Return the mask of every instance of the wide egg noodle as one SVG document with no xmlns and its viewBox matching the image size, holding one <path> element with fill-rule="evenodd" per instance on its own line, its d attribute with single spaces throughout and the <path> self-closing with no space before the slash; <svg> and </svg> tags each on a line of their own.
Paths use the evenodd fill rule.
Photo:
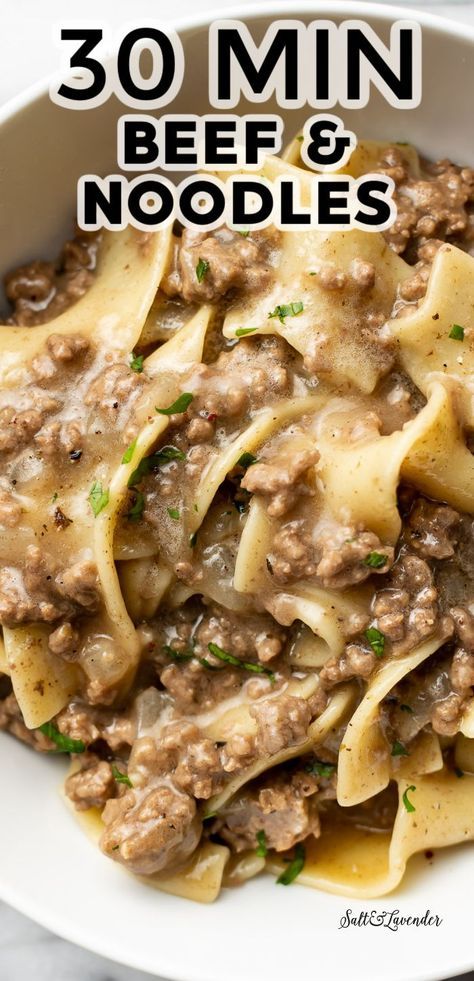
<svg viewBox="0 0 474 981">
<path fill-rule="evenodd" d="M 306 844 L 306 863 L 297 880 L 300 884 L 357 899 L 376 898 L 393 891 L 400 883 L 404 875 L 409 858 L 419 852 L 429 849 L 445 847 L 474 839 L 474 812 L 472 805 L 474 790 L 474 777 L 466 775 L 461 779 L 444 769 L 427 775 L 405 776 L 397 781 L 399 799 L 397 813 L 392 832 L 371 831 L 361 825 L 330 822 L 324 825 L 322 837 Z M 270 871 L 279 875 L 286 867 L 282 857 L 273 852 L 266 863 Z M 414 812 L 408 811 L 403 800 L 405 794 L 415 808 Z"/>
<path fill-rule="evenodd" d="M 363 321 L 369 311 L 386 319 L 391 316 L 399 284 L 411 274 L 410 267 L 391 250 L 381 235 L 358 230 L 327 232 L 312 230 L 282 232 L 279 266 L 270 289 L 264 293 L 250 294 L 231 307 L 225 319 L 224 333 L 227 338 L 234 338 L 238 329 L 255 328 L 259 333 L 280 335 L 310 363 L 317 357 L 318 374 L 336 383 L 349 383 L 365 393 L 372 392 L 384 371 L 385 358 L 378 346 L 365 339 L 362 330 Z M 326 289 L 319 280 L 318 271 L 329 263 L 345 276 L 350 284 L 352 264 L 356 258 L 374 264 L 376 271 L 375 286 L 365 291 L 351 288 Z M 305 173 L 273 157 L 268 157 L 262 175 L 269 180 L 294 172 L 302 182 L 302 201 L 308 198 L 309 183 L 305 181 Z M 269 316 L 280 304 L 303 303 L 303 311 L 283 319 Z"/>
<path fill-rule="evenodd" d="M 31 361 L 43 351 L 47 338 L 52 334 L 88 336 L 101 358 L 109 356 L 114 362 L 132 351 L 168 260 L 170 237 L 168 230 L 151 237 L 127 228 L 126 232 L 106 234 L 99 252 L 97 274 L 89 291 L 71 308 L 54 320 L 30 330 L 6 326 L 2 328 L 2 364 L 0 368 L 0 390 L 8 402 L 11 388 L 30 382 L 32 377 Z M 74 481 L 61 496 L 61 507 L 73 523 L 67 529 L 69 555 L 83 553 L 96 562 L 105 610 L 100 616 L 99 635 L 109 637 L 101 658 L 95 646 L 85 651 L 81 665 L 87 671 L 108 670 L 110 679 L 119 687 L 130 679 L 138 658 L 138 647 L 135 631 L 123 601 L 109 544 L 113 521 L 114 491 L 110 492 L 110 503 L 95 521 L 88 500 L 91 485 L 98 479 L 106 489 L 114 463 L 112 452 L 109 460 L 97 459 L 92 451 L 84 453 L 80 468 L 74 471 Z M 5 646 L 14 691 L 27 727 L 37 727 L 57 713 L 71 698 L 79 683 L 78 670 L 48 650 L 47 638 L 51 628 L 43 624 L 30 627 L 4 628 Z M 23 524 L 39 537 L 43 537 L 44 517 L 51 505 L 51 477 L 48 473 L 49 464 L 45 461 L 43 468 L 44 480 L 37 474 L 34 479 L 34 494 L 23 498 Z M 2 536 L 8 552 L 8 539 L 17 537 L 17 529 L 5 529 Z M 113 650 L 113 665 L 110 659 L 109 645 Z M 48 538 L 43 538 L 46 550 Z M 124 452 L 118 447 L 117 455 Z"/>
<path fill-rule="evenodd" d="M 441 381 L 456 392 L 458 410 L 466 427 L 474 427 L 474 258 L 452 245 L 444 245 L 439 248 L 434 260 L 426 294 L 420 303 L 403 316 L 393 319 L 390 324 L 391 331 L 399 346 L 401 362 L 422 392 L 427 395 L 433 381 Z M 463 329 L 464 335 L 461 341 L 449 336 L 455 324 Z"/>
<path fill-rule="evenodd" d="M 227 804 L 244 785 L 271 768 L 303 754 L 312 752 L 327 738 L 330 733 L 334 733 L 344 720 L 353 705 L 356 693 L 353 685 L 346 685 L 335 691 L 323 713 L 310 725 L 306 739 L 301 743 L 286 748 L 271 756 L 259 759 L 229 781 L 224 789 L 206 802 L 204 810 L 204 817 L 221 811 L 223 807 Z"/>
<path fill-rule="evenodd" d="M 433 654 L 442 644 L 443 636 L 435 635 L 409 654 L 396 658 L 392 658 L 381 666 L 371 681 L 361 702 L 348 724 L 339 753 L 337 799 L 341 807 L 349 807 L 373 797 L 388 785 L 392 772 L 391 748 L 383 731 L 380 721 L 380 704 L 386 696 L 401 680 Z"/>
</svg>

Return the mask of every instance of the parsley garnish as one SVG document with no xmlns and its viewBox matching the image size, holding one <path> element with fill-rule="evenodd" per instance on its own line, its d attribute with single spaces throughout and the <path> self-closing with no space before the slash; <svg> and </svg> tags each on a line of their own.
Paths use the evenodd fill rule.
<svg viewBox="0 0 474 981">
<path fill-rule="evenodd" d="M 408 793 L 416 791 L 416 786 L 411 784 L 404 792 L 402 797 L 403 803 L 407 812 L 410 813 L 417 811 L 415 807 L 408 798 Z"/>
<path fill-rule="evenodd" d="M 51 503 L 55 503 L 55 502 L 58 498 L 58 494 L 59 493 L 55 492 L 52 497 L 51 499 Z"/>
<path fill-rule="evenodd" d="M 277 879 L 277 884 L 289 885 L 294 881 L 301 872 L 304 866 L 306 856 L 304 847 L 302 843 L 298 843 L 295 848 L 294 857 L 288 866 L 288 868 L 283 871 Z"/>
<path fill-rule="evenodd" d="M 268 314 L 268 319 L 278 318 L 281 324 L 285 324 L 285 318 L 289 316 L 297 316 L 303 311 L 304 307 L 302 301 L 299 301 L 288 304 L 277 305 L 274 311 Z"/>
<path fill-rule="evenodd" d="M 234 666 L 242 668 L 250 672 L 267 675 L 273 682 L 276 679 L 274 673 L 269 669 L 262 666 L 262 665 L 251 662 L 242 661 L 233 655 L 223 650 L 214 643 L 209 643 L 208 648 L 209 652 L 220 660 L 233 665 Z"/>
<path fill-rule="evenodd" d="M 237 337 L 241 337 L 254 332 L 259 328 L 255 327 L 252 327 L 250 328 L 238 328 L 235 332 L 235 336 Z"/>
<path fill-rule="evenodd" d="M 406 748 L 403 743 L 398 740 L 395 740 L 392 746 L 391 753 L 392 757 L 403 756 L 410 756 L 409 752 Z"/>
<path fill-rule="evenodd" d="M 136 469 L 132 473 L 128 481 L 129 489 L 139 482 L 152 471 L 168 463 L 173 460 L 184 460 L 186 457 L 185 453 L 180 450 L 176 447 L 170 445 L 163 447 L 155 453 L 143 458 Z"/>
<path fill-rule="evenodd" d="M 127 464 L 131 461 L 135 451 L 137 441 L 136 437 L 135 440 L 128 446 L 123 455 L 121 462 L 123 464 Z"/>
<path fill-rule="evenodd" d="M 131 370 L 137 373 L 143 373 L 143 367 L 144 355 L 136 355 L 132 353 L 130 362 L 130 366 Z"/>
<path fill-rule="evenodd" d="M 268 851 L 266 839 L 266 834 L 264 830 L 261 830 L 256 833 L 257 846 L 256 851 L 256 856 L 264 858 L 267 856 Z"/>
<path fill-rule="evenodd" d="M 167 408 L 161 408 L 155 407 L 156 413 L 167 415 L 180 414 L 185 412 L 195 396 L 192 393 L 184 392 Z"/>
<path fill-rule="evenodd" d="M 385 635 L 375 627 L 369 627 L 365 632 L 365 636 L 369 643 L 373 651 L 377 657 L 382 657 L 384 653 L 385 643 Z"/>
<path fill-rule="evenodd" d="M 197 542 L 197 536 L 198 532 L 194 530 L 189 536 L 189 546 L 190 548 L 194 548 Z"/>
<path fill-rule="evenodd" d="M 458 341 L 463 341 L 465 332 L 462 326 L 457 324 L 453 324 L 448 336 L 451 339 Z"/>
<path fill-rule="evenodd" d="M 388 562 L 387 556 L 382 554 L 375 551 L 373 551 L 368 554 L 364 560 L 364 564 L 371 568 L 377 569 L 382 567 Z"/>
<path fill-rule="evenodd" d="M 250 452 L 246 451 L 238 458 L 236 465 L 246 469 L 257 462 L 257 457 Z"/>
<path fill-rule="evenodd" d="M 401 711 L 403 711 L 407 713 L 413 714 L 413 709 L 407 704 L 405 703 L 401 703 L 399 707 Z"/>
<path fill-rule="evenodd" d="M 200 258 L 199 259 L 195 270 L 198 283 L 202 283 L 209 269 L 209 262 Z"/>
<path fill-rule="evenodd" d="M 133 784 L 128 775 L 122 772 L 114 765 L 112 765 L 112 774 L 117 783 L 124 784 L 130 788 L 133 788 Z"/>
<path fill-rule="evenodd" d="M 248 229 L 246 230 L 239 230 L 238 232 L 241 236 L 245 238 L 249 236 L 250 230 Z"/>
<path fill-rule="evenodd" d="M 173 660 L 180 661 L 186 661 L 191 660 L 195 655 L 191 652 L 181 652 L 177 651 L 169 645 L 164 645 L 163 649 L 165 653 L 169 655 Z"/>
<path fill-rule="evenodd" d="M 310 762 L 305 765 L 305 771 L 312 774 L 325 778 L 330 778 L 336 770 L 336 764 L 327 763 L 316 759 Z"/>
<path fill-rule="evenodd" d="M 297 141 L 299 142 L 303 142 L 304 138 L 304 136 L 302 135 L 298 135 L 296 138 Z"/>
<path fill-rule="evenodd" d="M 109 493 L 108 489 L 104 490 L 101 483 L 97 481 L 94 481 L 89 494 L 88 500 L 95 517 L 97 517 L 100 513 L 107 505 L 109 501 Z"/>
<path fill-rule="evenodd" d="M 57 746 L 57 752 L 74 753 L 78 754 L 84 752 L 86 748 L 85 743 L 81 740 L 76 740 L 62 734 L 58 729 L 53 722 L 49 721 L 39 726 L 39 730 Z"/>
<path fill-rule="evenodd" d="M 136 521 L 140 520 L 143 514 L 144 507 L 145 501 L 144 495 L 139 491 L 134 491 L 134 502 L 131 507 L 127 513 L 127 518 L 131 521 Z"/>
<path fill-rule="evenodd" d="M 172 507 L 171 507 L 167 509 L 168 515 L 174 520 L 178 521 L 180 518 L 180 513 L 179 509 Z"/>
</svg>

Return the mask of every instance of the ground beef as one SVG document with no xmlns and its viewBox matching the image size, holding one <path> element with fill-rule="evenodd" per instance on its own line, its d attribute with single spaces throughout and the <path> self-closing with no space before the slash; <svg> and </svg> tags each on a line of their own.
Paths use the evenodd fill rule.
<svg viewBox="0 0 474 981">
<path fill-rule="evenodd" d="M 280 397 L 289 390 L 292 358 L 284 341 L 276 337 L 265 337 L 260 340 L 243 339 L 229 351 L 221 352 L 214 364 L 201 366 L 193 375 L 192 382 L 194 397 L 185 415 L 172 416 L 170 422 L 182 426 L 183 422 L 188 423 L 187 434 L 191 433 L 192 442 L 196 442 L 196 433 L 192 427 L 196 419 L 203 420 L 211 424 L 213 430 L 224 421 L 239 418 L 250 409 L 264 404 L 269 394 Z M 209 437 L 209 429 L 205 427 L 205 442 Z"/>
<path fill-rule="evenodd" d="M 7 298 L 12 305 L 14 311 L 9 322 L 23 326 L 32 326 L 52 320 L 61 314 L 84 294 L 93 282 L 99 238 L 98 233 L 88 233 L 81 230 L 77 234 L 75 239 L 66 243 L 57 263 L 35 261 L 8 274 L 5 279 L 5 290 Z"/>
<path fill-rule="evenodd" d="M 185 229 L 175 244 L 171 268 L 160 286 L 168 296 L 180 295 L 188 302 L 204 302 L 219 299 L 231 289 L 245 289 L 250 291 L 263 288 L 270 279 L 271 269 L 271 255 L 278 242 L 278 233 L 273 230 L 264 230 L 253 233 L 251 237 L 244 236 L 223 226 L 211 233 Z M 198 279 L 197 268 L 204 270 Z"/>
<path fill-rule="evenodd" d="M 201 730 L 189 722 L 179 721 L 168 725 L 160 732 L 159 747 L 154 760 L 154 771 L 162 775 L 171 774 L 174 784 L 180 789 L 199 799 L 207 799 L 222 788 L 224 775 L 219 750 L 215 743 L 203 736 Z"/>
<path fill-rule="evenodd" d="M 21 504 L 14 498 L 13 494 L 0 489 L 0 524 L 8 528 L 12 528 L 19 524 L 21 518 L 22 512 Z"/>
<path fill-rule="evenodd" d="M 341 589 L 367 579 L 371 574 L 385 574 L 393 562 L 394 550 L 389 546 L 382 545 L 379 538 L 373 533 L 349 526 L 336 528 L 320 534 L 315 543 L 303 519 L 296 519 L 283 525 L 274 537 L 272 551 L 267 557 L 267 568 L 278 583 L 285 583 L 304 578 L 314 579 L 324 588 Z M 374 567 L 365 561 L 372 552 L 385 558 L 383 564 Z"/>
<path fill-rule="evenodd" d="M 230 666 L 211 654 L 208 647 L 209 643 L 214 643 L 223 651 L 243 661 L 267 663 L 282 654 L 286 641 L 287 632 L 267 614 L 236 614 L 216 604 L 205 605 L 193 603 L 186 608 L 166 614 L 162 614 L 153 631 L 154 639 L 147 654 L 157 665 L 161 682 L 173 697 L 176 708 L 185 715 L 208 711 L 220 701 L 236 694 L 249 676 L 245 671 Z M 211 669 L 201 663 L 203 658 L 207 661 Z"/>
<path fill-rule="evenodd" d="M 319 838 L 320 826 L 317 805 L 318 782 L 314 776 L 301 771 L 295 773 L 291 778 L 286 774 L 267 774 L 251 789 L 246 789 L 237 795 L 221 812 L 215 826 L 221 838 L 237 852 L 257 848 L 257 833 L 264 830 L 267 847 L 282 851 L 289 849 L 295 844 L 311 835 Z"/>
<path fill-rule="evenodd" d="M 447 620 L 441 617 L 438 592 L 434 585 L 432 571 L 424 560 L 413 554 L 402 554 L 391 572 L 387 586 L 376 594 L 372 602 L 373 625 L 382 632 L 390 644 L 390 652 L 397 656 L 412 650 L 439 628 L 445 632 L 450 632 L 450 626 Z"/>
<path fill-rule="evenodd" d="M 57 727 L 62 734 L 74 740 L 81 740 L 87 747 L 100 740 L 107 744 L 112 754 L 128 751 L 136 737 L 136 723 L 133 717 L 133 710 L 128 709 L 120 712 L 105 708 L 90 705 L 80 701 L 73 701 L 58 714 L 54 721 Z"/>
<path fill-rule="evenodd" d="M 396 253 L 408 253 L 408 259 L 417 258 L 417 249 L 431 239 L 451 241 L 467 248 L 472 238 L 472 214 L 470 206 L 474 200 L 474 169 L 466 167 L 459 167 L 447 160 L 431 163 L 422 160 L 422 177 L 412 175 L 401 147 L 391 146 L 385 150 L 379 163 L 375 169 L 392 177 L 396 185 L 394 198 L 397 208 L 396 222 L 383 234 Z"/>
<path fill-rule="evenodd" d="M 93 807 L 100 808 L 104 806 L 107 800 L 114 796 L 116 785 L 112 772 L 112 766 L 108 763 L 91 753 L 82 755 L 80 759 L 81 765 L 80 769 L 68 777 L 65 784 L 65 792 L 77 810 L 86 810 Z"/>
<path fill-rule="evenodd" d="M 414 649 L 437 630 L 447 639 L 453 632 L 452 618 L 441 615 L 438 593 L 433 583 L 433 573 L 427 563 L 416 555 L 402 553 L 389 574 L 384 588 L 375 593 L 371 605 L 372 619 L 370 624 L 383 634 L 385 641 L 384 655 L 400 656 Z M 352 677 L 360 677 L 367 681 L 379 661 L 365 634 L 347 644 L 342 655 L 328 659 L 320 674 L 321 683 L 328 688 Z"/>
<path fill-rule="evenodd" d="M 48 415 L 57 410 L 61 406 L 57 400 L 43 393 L 36 393 L 29 407 L 20 411 L 15 410 L 12 406 L 6 406 L 0 409 L 0 452 L 7 453 L 17 452 L 30 442 L 35 435 L 40 431 Z"/>
<path fill-rule="evenodd" d="M 203 825 L 198 816 L 194 799 L 176 787 L 168 776 L 161 776 L 161 762 L 154 740 L 143 737 L 134 744 L 128 765 L 128 775 L 132 783 L 132 788 L 125 791 L 120 798 L 109 800 L 106 804 L 102 816 L 105 826 L 101 841 L 101 847 L 105 854 L 118 861 L 137 874 L 147 875 L 169 870 L 185 863 L 198 845 Z"/>
<path fill-rule="evenodd" d="M 53 361 L 63 364 L 74 360 L 89 349 L 89 340 L 79 334 L 70 334 L 72 335 L 52 333 L 47 339 L 46 346 Z"/>
<path fill-rule="evenodd" d="M 307 700 L 289 695 L 283 694 L 276 697 L 271 697 L 259 701 L 250 708 L 250 713 L 257 723 L 256 747 L 259 756 L 273 755 L 286 747 L 298 744 L 306 739 L 308 728 L 311 718 L 311 710 Z"/>
<path fill-rule="evenodd" d="M 103 414 L 110 423 L 114 423 L 118 412 L 125 405 L 129 406 L 140 393 L 147 380 L 145 374 L 135 372 L 127 365 L 123 363 L 116 363 L 102 370 L 91 383 L 84 398 L 85 405 Z"/>
<path fill-rule="evenodd" d="M 0 571 L 0 621 L 9 626 L 31 622 L 53 622 L 63 617 L 69 617 L 78 613 L 93 613 L 97 611 L 100 599 L 96 566 L 90 561 L 80 561 L 63 570 L 59 569 L 56 561 L 37 546 L 32 545 L 27 547 L 25 555 L 25 565 L 23 570 L 5 566 Z"/>
<path fill-rule="evenodd" d="M 49 649 L 55 654 L 60 656 L 69 661 L 75 661 L 79 653 L 79 633 L 69 622 L 65 622 L 58 627 L 49 635 L 48 642 Z"/>
<path fill-rule="evenodd" d="M 422 557 L 428 559 L 445 559 L 454 555 L 454 546 L 457 540 L 457 532 L 461 515 L 447 505 L 435 503 L 424 498 L 418 498 L 409 514 L 405 529 L 406 539 L 410 547 Z"/>
<path fill-rule="evenodd" d="M 75 462 L 74 457 L 70 454 L 79 453 L 79 459 L 82 452 L 82 444 L 85 433 L 84 423 L 76 419 L 64 422 L 54 420 L 44 425 L 34 437 L 34 442 L 44 457 L 52 457 L 62 454 L 68 454 L 71 462 Z"/>
<path fill-rule="evenodd" d="M 323 686 L 329 688 L 353 677 L 360 677 L 366 680 L 370 677 L 377 663 L 377 657 L 368 644 L 361 641 L 357 643 L 351 643 L 347 645 L 342 655 L 329 658 L 324 665 L 320 673 L 320 681 Z"/>
<path fill-rule="evenodd" d="M 55 749 L 55 745 L 42 733 L 40 729 L 28 729 L 25 725 L 21 711 L 13 691 L 4 699 L 0 701 L 0 730 L 3 729 L 7 731 L 36 750 L 43 752 L 47 752 Z"/>
<path fill-rule="evenodd" d="M 265 459 L 256 463 L 248 468 L 241 482 L 241 487 L 251 493 L 260 494 L 269 499 L 267 503 L 268 514 L 273 517 L 280 517 L 293 507 L 300 496 L 312 493 L 304 479 L 310 467 L 314 466 L 319 459 L 319 452 L 309 447 L 294 450 L 292 438 L 277 446 L 276 451 L 268 461 Z"/>
</svg>

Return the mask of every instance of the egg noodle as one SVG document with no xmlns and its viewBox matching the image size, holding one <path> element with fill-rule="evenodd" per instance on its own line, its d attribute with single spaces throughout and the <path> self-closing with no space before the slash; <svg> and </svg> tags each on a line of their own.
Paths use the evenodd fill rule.
<svg viewBox="0 0 474 981">
<path fill-rule="evenodd" d="M 469 445 L 474 423 L 474 260 L 469 253 L 474 177 L 455 165 L 427 165 L 411 146 L 361 142 L 342 171 L 354 177 L 377 170 L 392 176 L 398 189 L 398 221 L 388 233 L 260 230 L 144 233 L 132 228 L 77 238 L 60 270 L 39 262 L 11 276 L 6 288 L 15 310 L 0 334 L 0 612 L 4 646 L 0 658 L 0 724 L 41 751 L 64 750 L 74 758 L 65 792 L 108 856 L 158 888 L 204 902 L 266 868 L 284 884 L 294 881 L 351 897 L 380 897 L 400 884 L 410 855 L 474 839 L 474 530 L 474 458 Z M 263 182 L 298 174 L 304 202 L 313 175 L 302 164 L 298 137 L 280 158 L 267 157 L 259 174 Z M 436 186 L 438 222 L 422 195 Z"/>
</svg>

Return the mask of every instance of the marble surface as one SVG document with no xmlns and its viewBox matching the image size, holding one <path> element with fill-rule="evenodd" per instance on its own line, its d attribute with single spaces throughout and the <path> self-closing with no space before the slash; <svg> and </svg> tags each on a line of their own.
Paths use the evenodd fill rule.
<svg viewBox="0 0 474 981">
<path fill-rule="evenodd" d="M 0 902 L 0 981 L 146 981 L 150 975 L 124 967 L 84 950 L 57 937 L 4 904 Z M 72 15 L 71 7 L 66 12 L 63 0 L 10 0 L 0 7 L 0 105 L 49 72 L 57 65 L 57 56 L 52 39 L 52 25 Z M 425 9 L 474 25 L 474 3 L 417 4 Z M 100 0 L 100 17 L 104 21 L 115 25 L 130 18 L 130 0 Z M 175 0 L 172 6 L 173 16 L 181 16 L 192 11 L 235 6 L 237 0 L 216 0 L 215 4 L 189 0 Z M 164 19 L 170 16 L 155 0 L 133 0 L 133 16 L 136 20 L 147 14 Z M 97 0 L 81 0 L 80 8 L 73 8 L 77 19 L 97 18 Z M 462 976 L 462 981 L 474 981 L 474 971 Z"/>
</svg>

